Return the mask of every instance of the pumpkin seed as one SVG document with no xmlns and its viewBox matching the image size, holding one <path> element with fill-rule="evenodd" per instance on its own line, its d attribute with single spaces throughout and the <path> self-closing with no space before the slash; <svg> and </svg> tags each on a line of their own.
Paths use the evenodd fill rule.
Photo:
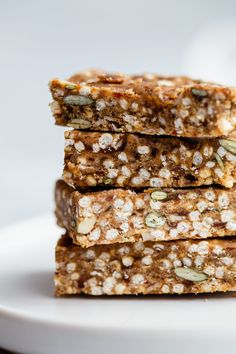
<svg viewBox="0 0 236 354">
<path fill-rule="evenodd" d="M 208 95 L 207 91 L 199 89 L 193 88 L 192 87 L 191 91 L 193 95 L 198 97 L 201 98 L 206 97 Z"/>
<path fill-rule="evenodd" d="M 218 153 L 214 153 L 215 158 L 219 166 L 223 171 L 224 169 L 224 165 L 222 160 L 219 154 Z"/>
<path fill-rule="evenodd" d="M 236 141 L 225 139 L 220 139 L 219 141 L 220 145 L 226 149 L 227 151 L 231 152 L 231 153 L 236 155 Z"/>
<path fill-rule="evenodd" d="M 205 280 L 208 278 L 206 274 L 204 273 L 199 272 L 193 269 L 186 267 L 177 267 L 179 268 L 175 268 L 174 271 L 177 276 L 186 280 L 187 280 L 195 282 L 200 282 Z"/>
<path fill-rule="evenodd" d="M 77 85 L 72 83 L 69 83 L 65 85 L 65 88 L 71 90 L 75 89 L 76 87 L 77 89 Z"/>
<path fill-rule="evenodd" d="M 157 200 L 163 200 L 167 198 L 167 193 L 163 191 L 155 191 L 151 193 L 151 199 L 159 201 Z"/>
<path fill-rule="evenodd" d="M 153 212 L 152 212 L 146 215 L 145 222 L 148 227 L 154 228 L 159 227 L 164 225 L 166 220 L 165 221 L 165 217 L 159 213 Z"/>
<path fill-rule="evenodd" d="M 111 184 L 112 183 L 112 179 L 108 178 L 104 178 L 103 181 L 104 184 Z"/>
<path fill-rule="evenodd" d="M 64 102 L 69 105 L 77 105 L 81 106 L 85 105 L 89 105 L 93 103 L 93 100 L 90 98 L 85 96 L 77 95 L 70 95 L 65 97 L 64 98 Z"/>
</svg>

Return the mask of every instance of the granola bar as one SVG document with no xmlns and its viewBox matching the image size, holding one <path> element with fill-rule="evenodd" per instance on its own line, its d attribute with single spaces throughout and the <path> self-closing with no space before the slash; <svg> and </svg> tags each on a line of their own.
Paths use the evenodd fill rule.
<svg viewBox="0 0 236 354">
<path fill-rule="evenodd" d="M 69 237 L 63 236 L 59 241 L 56 248 L 56 259 L 55 292 L 57 296 L 70 295 L 83 293 L 97 296 L 102 295 L 171 294 L 206 293 L 232 291 L 236 291 L 236 239 L 215 239 L 204 241 L 185 240 L 170 242 L 139 242 L 128 244 L 95 246 L 85 250 L 79 246 L 74 245 Z"/>
<path fill-rule="evenodd" d="M 216 137 L 224 135 L 236 135 L 236 88 L 230 88 L 185 77 L 167 77 L 156 75 L 136 75 L 112 74 L 95 71 L 89 71 L 76 74 L 66 81 L 54 79 L 49 84 L 53 99 L 51 106 L 52 112 L 58 125 L 69 126 L 78 129 L 87 129 L 101 131 L 128 132 L 155 135 L 167 135 L 187 137 Z"/>
<path fill-rule="evenodd" d="M 65 155 L 64 180 L 74 187 L 101 186 L 110 185 L 120 187 L 131 187 L 135 188 L 150 187 L 179 187 L 209 185 L 215 183 L 231 188 L 236 180 L 236 141 L 225 139 L 185 139 L 173 137 L 161 137 L 122 133 L 83 132 L 74 130 L 65 132 Z"/>
<path fill-rule="evenodd" d="M 59 179 L 56 184 L 55 194 L 56 204 L 56 215 L 58 224 L 66 229 L 72 238 L 74 243 L 84 247 L 95 245 L 141 241 L 160 241 L 183 239 L 193 239 L 229 236 L 234 236 L 236 232 L 236 187 L 230 190 L 210 187 L 206 188 L 186 189 L 175 190 L 171 189 L 165 189 L 159 190 L 151 189 L 140 192 L 122 189 L 115 189 L 81 192 L 75 190 Z"/>
</svg>

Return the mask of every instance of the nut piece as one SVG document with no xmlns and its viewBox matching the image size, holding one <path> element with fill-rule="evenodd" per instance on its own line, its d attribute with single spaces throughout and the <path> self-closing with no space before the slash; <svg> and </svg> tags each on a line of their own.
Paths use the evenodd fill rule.
<svg viewBox="0 0 236 354">
<path fill-rule="evenodd" d="M 157 227 L 162 226 L 165 224 L 165 217 L 159 213 L 153 212 L 152 212 L 148 214 L 147 215 L 145 218 L 145 222 L 147 226 L 153 228 Z"/>
<path fill-rule="evenodd" d="M 179 268 L 175 268 L 174 271 L 177 276 L 186 280 L 192 281 L 195 282 L 200 282 L 205 280 L 208 278 L 206 274 L 205 273 L 201 273 L 193 269 L 186 267 L 177 267 Z"/>
<path fill-rule="evenodd" d="M 222 160 L 220 156 L 218 155 L 220 154 L 214 153 L 216 160 L 219 166 L 223 171 L 224 169 L 224 165 Z"/>
<path fill-rule="evenodd" d="M 226 149 L 227 151 L 231 152 L 231 153 L 236 155 L 236 141 L 225 139 L 220 139 L 219 141 L 220 145 Z"/>
<path fill-rule="evenodd" d="M 88 234 L 93 228 L 96 222 L 96 217 L 94 216 L 90 217 L 85 218 L 82 222 L 80 222 L 77 226 L 77 232 L 81 234 Z"/>
<path fill-rule="evenodd" d="M 167 193 L 163 191 L 155 191 L 151 193 L 151 199 L 156 200 L 163 200 L 167 198 Z"/>
<path fill-rule="evenodd" d="M 199 89 L 192 88 L 191 91 L 193 95 L 198 97 L 201 98 L 206 97 L 208 95 L 207 91 Z"/>
<path fill-rule="evenodd" d="M 69 105 L 77 105 L 81 106 L 85 105 L 89 105 L 93 103 L 93 100 L 90 98 L 86 96 L 76 95 L 70 95 L 65 97 L 64 98 L 64 102 Z"/>
<path fill-rule="evenodd" d="M 86 182 L 88 186 L 96 186 L 97 185 L 97 181 L 96 180 L 92 175 L 88 175 L 86 179 Z"/>
</svg>

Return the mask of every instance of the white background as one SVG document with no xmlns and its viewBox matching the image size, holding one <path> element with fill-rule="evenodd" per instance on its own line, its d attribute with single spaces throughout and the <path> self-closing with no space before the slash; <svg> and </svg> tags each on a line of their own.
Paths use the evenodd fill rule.
<svg viewBox="0 0 236 354">
<path fill-rule="evenodd" d="M 79 70 L 92 67 L 136 73 L 146 71 L 167 74 L 189 74 L 199 77 L 234 84 L 236 80 L 236 31 L 235 27 L 236 13 L 236 0 L 180 0 L 176 1 L 152 0 L 118 0 L 82 1 L 78 0 L 58 1 L 16 1 L 0 0 L 0 121 L 0 200 L 1 204 L 0 217 L 0 225 L 48 211 L 53 210 L 53 185 L 57 177 L 61 175 L 63 163 L 63 128 L 54 126 L 48 106 L 50 99 L 47 84 L 49 79 L 53 77 L 65 78 Z"/>
</svg>

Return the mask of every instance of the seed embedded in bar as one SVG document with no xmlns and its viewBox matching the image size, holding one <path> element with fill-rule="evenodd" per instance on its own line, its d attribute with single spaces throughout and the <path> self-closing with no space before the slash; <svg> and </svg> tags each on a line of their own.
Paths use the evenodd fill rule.
<svg viewBox="0 0 236 354">
<path fill-rule="evenodd" d="M 93 103 L 93 100 L 90 98 L 86 96 L 76 95 L 69 95 L 64 97 L 64 102 L 68 105 L 78 105 L 80 106 L 89 105 Z"/>
<path fill-rule="evenodd" d="M 155 191 L 151 193 L 151 198 L 154 200 L 163 200 L 167 198 L 167 193 L 163 191 Z"/>
</svg>

